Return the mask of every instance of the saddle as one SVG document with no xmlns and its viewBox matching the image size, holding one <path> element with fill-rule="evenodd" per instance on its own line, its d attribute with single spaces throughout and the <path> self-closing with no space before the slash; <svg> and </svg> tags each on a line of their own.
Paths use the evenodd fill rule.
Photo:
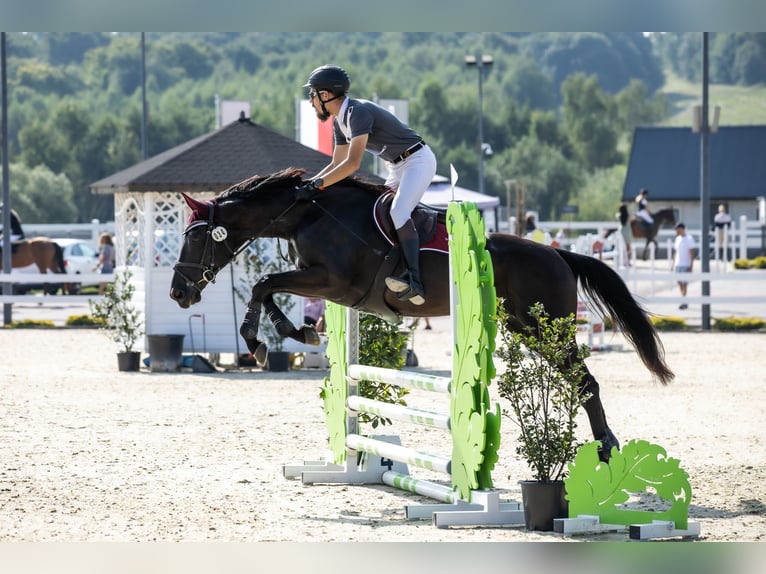
<svg viewBox="0 0 766 574">
<path fill-rule="evenodd" d="M 448 252 L 448 238 L 446 230 L 446 209 L 439 209 L 419 203 L 412 213 L 412 219 L 418 232 L 421 250 L 426 249 Z M 374 205 L 373 210 L 374 221 L 379 231 L 392 246 L 396 241 L 396 229 L 390 215 L 390 211 L 394 196 L 394 192 L 386 192 L 380 196 Z"/>
<path fill-rule="evenodd" d="M 392 247 L 383 259 L 381 265 L 366 292 L 352 307 L 356 309 L 362 309 L 383 319 L 390 323 L 395 324 L 401 320 L 401 315 L 386 304 L 384 294 L 386 289 L 384 278 L 403 271 L 403 263 L 399 247 L 396 243 L 396 230 L 389 214 L 395 192 L 386 192 L 378 198 L 373 207 L 373 219 L 380 233 Z M 446 254 L 449 250 L 446 226 L 446 210 L 437 209 L 423 204 L 418 204 L 412 213 L 412 219 L 418 232 L 421 250 L 438 251 Z"/>
</svg>

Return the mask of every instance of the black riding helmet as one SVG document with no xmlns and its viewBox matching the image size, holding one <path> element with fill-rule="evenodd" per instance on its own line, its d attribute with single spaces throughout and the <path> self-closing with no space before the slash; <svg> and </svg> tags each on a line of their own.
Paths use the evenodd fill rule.
<svg viewBox="0 0 766 574">
<path fill-rule="evenodd" d="M 310 75 L 308 81 L 303 87 L 313 88 L 318 91 L 327 91 L 332 93 L 337 96 L 344 95 L 349 91 L 350 85 L 350 79 L 346 71 L 342 68 L 332 65 L 325 65 L 315 69 Z"/>
</svg>

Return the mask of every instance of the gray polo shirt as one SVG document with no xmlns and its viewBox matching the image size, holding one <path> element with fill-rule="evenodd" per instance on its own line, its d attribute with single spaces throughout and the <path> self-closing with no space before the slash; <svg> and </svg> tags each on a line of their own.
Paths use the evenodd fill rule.
<svg viewBox="0 0 766 574">
<path fill-rule="evenodd" d="M 392 161 L 422 139 L 418 134 L 386 109 L 371 101 L 348 98 L 341 110 L 340 114 L 334 121 L 334 140 L 336 145 L 347 145 L 354 136 L 368 134 L 366 150 L 375 155 L 380 155 L 385 161 Z"/>
</svg>

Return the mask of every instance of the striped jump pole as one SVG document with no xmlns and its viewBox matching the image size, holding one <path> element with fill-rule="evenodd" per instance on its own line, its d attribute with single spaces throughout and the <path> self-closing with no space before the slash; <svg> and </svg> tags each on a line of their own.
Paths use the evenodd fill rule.
<svg viewBox="0 0 766 574">
<path fill-rule="evenodd" d="M 486 240 L 483 221 L 475 204 L 451 202 L 447 212 L 450 252 L 450 274 L 453 333 L 453 366 L 451 377 L 437 377 L 426 374 L 358 365 L 359 322 L 356 311 L 328 303 L 326 313 L 328 336 L 327 352 L 331 368 L 324 387 L 325 416 L 328 428 L 330 453 L 322 460 L 283 467 L 284 476 L 310 483 L 382 484 L 437 500 L 440 504 L 409 505 L 404 508 L 408 518 L 430 518 L 437 527 L 456 525 L 515 525 L 524 523 L 523 511 L 517 502 L 500 502 L 498 493 L 492 488 L 491 472 L 496 461 L 499 442 L 500 406 L 490 404 L 487 386 L 495 374 L 492 357 L 497 329 L 495 318 L 496 296 L 491 258 L 485 248 Z M 434 455 L 401 445 L 398 436 L 364 436 L 358 433 L 358 413 L 376 414 L 395 421 L 438 429 L 449 433 L 452 445 L 451 456 Z M 370 380 L 449 396 L 449 413 L 439 412 L 383 403 L 357 396 L 360 380 Z M 409 466 L 446 474 L 452 484 L 446 485 L 410 476 Z"/>
</svg>

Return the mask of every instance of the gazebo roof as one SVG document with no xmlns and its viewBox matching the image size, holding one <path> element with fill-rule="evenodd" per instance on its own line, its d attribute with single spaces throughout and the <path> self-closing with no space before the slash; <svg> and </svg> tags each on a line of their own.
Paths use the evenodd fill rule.
<svg viewBox="0 0 766 574">
<path fill-rule="evenodd" d="M 174 191 L 195 192 L 208 191 L 219 192 L 256 174 L 266 175 L 290 167 L 305 168 L 310 175 L 319 171 L 329 163 L 329 156 L 255 123 L 244 117 L 210 133 L 193 139 L 91 184 L 91 188 L 95 194 L 113 194 L 117 192 L 161 192 Z"/>
</svg>

